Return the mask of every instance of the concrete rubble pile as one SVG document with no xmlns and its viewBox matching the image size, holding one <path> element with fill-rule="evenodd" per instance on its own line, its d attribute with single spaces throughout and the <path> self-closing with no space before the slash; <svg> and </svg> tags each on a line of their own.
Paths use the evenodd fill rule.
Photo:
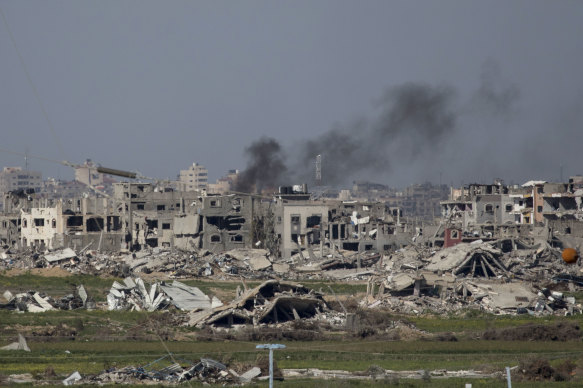
<svg viewBox="0 0 583 388">
<path fill-rule="evenodd" d="M 201 358 L 199 362 L 194 363 L 186 360 L 178 359 L 173 354 L 169 354 L 153 362 L 144 366 L 138 367 L 129 366 L 124 368 L 112 368 L 104 371 L 97 375 L 85 377 L 79 382 L 85 384 L 117 384 L 170 383 L 180 383 L 193 380 L 202 382 L 205 384 L 226 384 L 230 385 L 252 381 L 245 376 L 239 376 L 235 371 L 228 369 L 226 365 L 214 360 L 206 358 Z M 253 378 L 258 375 L 250 374 Z"/>
<path fill-rule="evenodd" d="M 420 245 L 408 245 L 389 254 L 382 255 L 375 251 L 353 252 L 324 244 L 298 251 L 288 259 L 275 259 L 264 249 L 239 248 L 219 253 L 202 250 L 187 252 L 162 248 L 152 248 L 130 253 L 109 254 L 83 249 L 78 251 L 68 248 L 44 253 L 3 251 L 0 261 L 5 268 L 60 267 L 73 273 L 116 276 L 126 278 L 122 283 L 114 282 L 107 299 L 109 309 L 131 309 L 153 311 L 173 306 L 181 310 L 198 312 L 190 321 L 197 325 L 263 324 L 303 318 L 302 312 L 323 313 L 321 302 L 314 293 L 307 294 L 285 286 L 286 282 L 277 282 L 281 299 L 257 289 L 241 292 L 233 303 L 223 307 L 220 301 L 182 283 L 155 283 L 148 290 L 138 274 L 162 273 L 166 278 L 209 277 L 215 279 L 250 279 L 281 278 L 300 281 L 304 279 L 330 279 L 336 281 L 356 281 L 369 280 L 369 289 L 363 305 L 388 308 L 403 313 L 430 311 L 442 314 L 471 307 L 499 313 L 576 314 L 582 309 L 572 298 L 553 295 L 552 281 L 561 283 L 572 291 L 583 285 L 583 276 L 580 265 L 567 265 L 561 258 L 561 251 L 549 245 L 546 240 L 512 238 L 486 241 L 478 239 L 441 249 Z M 91 307 L 77 294 L 56 300 L 31 292 L 14 296 L 6 294 L 7 303 L 1 304 L 0 308 L 28 311 L 45 311 L 52 308 L 68 308 Z M 259 287 L 272 287 L 268 281 Z M 551 288 L 549 296 L 542 287 Z M 507 300 L 498 295 L 509 294 Z"/>
<path fill-rule="evenodd" d="M 41 255 L 35 252 L 29 251 L 22 251 L 16 250 L 8 249 L 0 253 L 0 270 L 21 269 L 29 269 L 36 268 L 44 266 L 43 261 Z"/>
<path fill-rule="evenodd" d="M 55 299 L 45 294 L 34 291 L 30 291 L 23 293 L 19 293 L 14 295 L 8 290 L 4 292 L 3 297 L 7 302 L 5 303 L 0 303 L 0 309 L 13 310 L 23 312 L 41 312 L 55 310 L 95 309 L 96 304 L 88 295 L 84 287 L 80 285 L 75 288 L 75 293 L 66 295 L 58 299 Z"/>
<path fill-rule="evenodd" d="M 455 246 L 443 249 L 437 252 L 429 258 L 429 264 L 423 268 L 431 272 L 445 271 L 450 272 L 454 275 L 458 276 L 483 277 L 487 279 L 500 275 L 504 275 L 509 273 L 505 265 L 499 260 L 502 253 L 500 250 L 494 248 L 488 243 L 484 243 L 479 240 L 475 242 L 459 244 Z"/>
<path fill-rule="evenodd" d="M 497 314 L 518 314 L 527 313 L 535 315 L 547 314 L 564 315 L 580 314 L 582 310 L 582 304 L 576 302 L 575 297 L 564 297 L 563 293 L 546 289 L 538 290 L 526 282 L 512 282 L 508 283 L 495 280 L 476 280 L 466 279 L 449 281 L 435 278 L 435 274 L 426 273 L 416 276 L 412 276 L 405 274 L 400 274 L 389 280 L 381 282 L 378 286 L 378 292 L 374 294 L 374 287 L 362 304 L 370 308 L 387 308 L 392 311 L 407 314 L 419 314 L 428 312 L 445 315 L 462 309 L 475 308 Z"/>
<path fill-rule="evenodd" d="M 552 291 L 542 287 L 553 279 L 557 281 L 569 282 L 571 289 L 576 289 L 574 284 L 579 277 L 572 274 L 580 272 L 579 267 L 562 262 L 560 251 L 544 243 L 534 246 L 517 241 L 511 241 L 512 247 L 508 249 L 508 241 L 501 240 L 489 242 L 478 240 L 471 243 L 462 243 L 437 251 L 430 255 L 425 252 L 416 258 L 411 255 L 391 255 L 385 264 L 390 274 L 377 275 L 370 278 L 367 293 L 367 299 L 361 303 L 371 308 L 382 307 L 404 314 L 429 312 L 444 314 L 463 309 L 476 308 L 498 314 L 517 314 L 525 313 L 539 315 L 544 314 L 567 315 L 582 313 L 582 306 L 572 297 L 564 297 L 562 292 Z"/>
<path fill-rule="evenodd" d="M 219 253 L 201 250 L 196 253 L 157 248 L 143 250 L 131 253 L 121 253 L 109 254 L 85 249 L 77 252 L 70 248 L 45 253 L 29 252 L 18 252 L 14 254 L 3 253 L 0 263 L 0 269 L 22 269 L 59 267 L 75 274 L 83 274 L 100 276 L 107 275 L 118 277 L 125 277 L 142 273 L 165 273 L 168 277 L 181 278 L 202 276 L 205 277 L 215 277 L 244 276 L 248 278 L 261 278 L 275 273 L 267 250 L 241 248 Z M 288 266 L 285 271 L 289 270 Z"/>
<path fill-rule="evenodd" d="M 231 327 L 235 325 L 246 325 L 251 324 L 255 326 L 266 324 L 272 324 L 315 317 L 328 309 L 322 295 L 299 284 L 285 281 L 269 280 L 255 288 L 241 293 L 237 299 L 228 305 L 196 313 L 191 313 L 188 325 L 200 327 L 208 326 L 221 327 Z"/>
<path fill-rule="evenodd" d="M 300 252 L 284 262 L 273 263 L 274 272 L 289 279 L 293 279 L 297 280 L 306 279 L 316 280 L 323 279 L 335 280 L 352 279 L 366 279 L 369 275 L 378 273 L 378 266 L 382 263 L 383 257 L 380 253 L 374 251 L 368 252 L 357 252 L 338 249 L 331 250 L 324 246 L 323 252 L 318 249 L 311 249 L 308 254 Z"/>
<path fill-rule="evenodd" d="M 115 280 L 107 296 L 108 310 L 123 310 L 152 311 L 169 308 L 172 305 L 178 309 L 188 311 L 194 311 L 213 308 L 222 306 L 222 302 L 216 297 L 211 298 L 205 294 L 196 287 L 191 287 L 177 281 L 170 283 L 162 282 L 151 285 L 148 291 L 144 282 L 141 278 L 133 278 L 129 277 L 124 279 L 123 285 Z"/>
</svg>

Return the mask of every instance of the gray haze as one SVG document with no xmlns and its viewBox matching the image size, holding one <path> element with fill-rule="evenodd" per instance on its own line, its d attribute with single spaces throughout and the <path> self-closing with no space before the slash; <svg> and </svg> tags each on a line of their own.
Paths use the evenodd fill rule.
<svg viewBox="0 0 583 388">
<path fill-rule="evenodd" d="M 347 184 L 354 179 L 370 179 L 396 187 L 423 181 L 454 183 L 491 180 L 498 177 L 517 184 L 529 179 L 559 180 L 561 164 L 565 175 L 583 174 L 583 37 L 583 1 L 303 1 L 283 2 L 261 1 L 223 2 L 175 1 L 0 1 L 0 5 L 42 105 L 37 100 L 4 22 L 0 20 L 0 149 L 78 163 L 90 158 L 108 167 L 138 171 L 147 176 L 172 178 L 194 161 L 207 165 L 211 181 L 233 168 L 246 169 L 247 178 L 262 185 L 290 180 L 313 180 L 315 154 L 323 154 L 323 183 Z M 72 179 L 71 168 L 31 158 L 29 168 L 42 171 L 45 176 Z M 24 165 L 23 157 L 0 151 L 0 166 Z M 270 165 L 270 171 L 257 174 L 253 167 Z"/>
</svg>

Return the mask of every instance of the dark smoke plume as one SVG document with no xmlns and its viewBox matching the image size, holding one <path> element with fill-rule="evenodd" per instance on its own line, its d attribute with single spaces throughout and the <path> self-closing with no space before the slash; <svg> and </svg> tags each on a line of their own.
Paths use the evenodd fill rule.
<svg viewBox="0 0 583 388">
<path fill-rule="evenodd" d="M 415 159 L 423 149 L 438 144 L 442 138 L 454 130 L 456 116 L 451 107 L 454 94 L 451 88 L 409 83 L 388 90 L 378 102 L 379 116 L 373 120 L 360 119 L 347 125 L 338 125 L 316 138 L 307 140 L 295 146 L 295 152 L 288 153 L 298 157 L 286 165 L 281 146 L 274 138 L 261 138 L 245 150 L 249 160 L 246 168 L 242 173 L 237 186 L 237 191 L 260 191 L 262 187 L 313 182 L 315 155 L 322 154 L 322 169 L 325 173 L 323 183 L 327 185 L 336 185 L 361 173 L 370 173 L 389 170 L 395 152 L 401 154 L 405 152 L 407 158 Z"/>
<path fill-rule="evenodd" d="M 248 158 L 248 163 L 245 170 L 241 173 L 237 181 L 236 191 L 247 192 L 259 192 L 265 187 L 273 186 L 277 185 L 286 174 L 287 169 L 284 161 L 285 159 L 280 145 L 274 138 L 261 138 L 245 149 L 245 152 Z"/>
<path fill-rule="evenodd" d="M 351 125 L 334 128 L 315 139 L 307 140 L 302 146 L 300 166 L 297 171 L 314 171 L 310 166 L 316 155 L 321 154 L 323 158 L 324 184 L 335 185 L 359 174 L 390 170 L 397 152 L 402 157 L 413 159 L 419 157 L 418 153 L 429 146 L 437 145 L 442 138 L 454 130 L 456 115 L 451 107 L 454 95 L 453 89 L 444 87 L 433 87 L 428 85 L 408 83 L 388 90 L 378 102 L 379 115 L 372 121 L 361 119 Z M 309 177 L 304 176 L 304 181 Z"/>
<path fill-rule="evenodd" d="M 455 105 L 456 93 L 452 86 L 435 86 L 419 83 L 408 83 L 387 89 L 375 105 L 377 113 L 373 118 L 361 118 L 349 123 L 336 125 L 325 133 L 297 144 L 286 154 L 294 157 L 290 160 L 284 160 L 282 148 L 276 140 L 264 138 L 252 144 L 246 151 L 250 161 L 242 175 L 239 190 L 248 191 L 268 186 L 314 183 L 315 161 L 317 155 L 322 155 L 322 184 L 336 186 L 359 176 L 379 175 L 400 168 L 406 168 L 415 163 L 424 168 L 419 162 L 427 162 L 427 168 L 432 168 L 432 161 L 450 148 L 467 148 L 467 144 L 461 146 L 453 135 L 465 135 L 455 131 L 462 115 L 475 127 L 476 120 L 485 121 L 511 117 L 520 94 L 518 88 L 513 85 L 507 86 L 501 79 L 499 69 L 495 62 L 486 62 L 483 68 L 480 87 L 465 104 Z"/>
</svg>

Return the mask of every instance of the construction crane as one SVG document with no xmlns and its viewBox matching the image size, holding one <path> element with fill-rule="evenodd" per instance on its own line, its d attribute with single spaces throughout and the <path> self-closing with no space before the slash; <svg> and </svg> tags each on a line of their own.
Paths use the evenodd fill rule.
<svg viewBox="0 0 583 388">
<path fill-rule="evenodd" d="M 94 167 L 70 162 L 65 160 L 61 161 L 46 158 L 38 156 L 31 155 L 27 153 L 21 153 L 5 149 L 0 149 L 0 152 L 26 157 L 27 161 L 29 158 L 41 160 L 47 162 L 58 164 L 73 168 L 91 168 L 98 172 L 98 173 L 111 175 L 131 179 L 141 179 L 155 182 L 156 186 L 160 184 L 165 185 L 172 183 L 178 183 L 178 181 L 168 180 L 164 180 L 145 176 L 137 172 L 123 170 L 104 167 L 98 164 Z M 104 196 L 108 197 L 110 196 L 91 185 L 87 185 L 91 190 Z"/>
</svg>

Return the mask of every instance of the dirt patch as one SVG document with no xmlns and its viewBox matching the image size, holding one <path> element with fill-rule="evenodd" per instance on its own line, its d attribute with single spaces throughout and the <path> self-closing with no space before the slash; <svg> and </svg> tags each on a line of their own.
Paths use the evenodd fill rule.
<svg viewBox="0 0 583 388">
<path fill-rule="evenodd" d="M 62 268 L 58 267 L 54 267 L 52 268 L 43 268 L 21 269 L 16 269 L 16 268 L 6 271 L 4 275 L 10 277 L 28 274 L 39 276 L 48 277 L 68 277 L 73 275 L 66 270 Z"/>
<path fill-rule="evenodd" d="M 489 340 L 524 341 L 559 341 L 580 340 L 582 333 L 578 324 L 574 322 L 560 322 L 552 325 L 528 324 L 517 327 L 500 329 L 490 329 L 485 331 L 482 335 L 482 339 Z"/>
<path fill-rule="evenodd" d="M 153 272 L 147 273 L 143 272 L 139 272 L 139 277 L 143 280 L 148 283 L 153 283 L 166 280 L 170 280 L 171 279 L 169 275 L 169 273 L 163 272 Z"/>
<path fill-rule="evenodd" d="M 519 380 L 528 381 L 546 381 L 550 380 L 557 381 L 569 381 L 572 377 L 573 372 L 576 368 L 576 364 L 569 360 L 567 360 L 560 364 L 555 368 L 552 367 L 547 359 L 532 357 L 521 360 L 517 369 L 515 375 Z"/>
<path fill-rule="evenodd" d="M 39 330 L 32 331 L 31 335 L 33 336 L 34 340 L 41 342 L 56 342 L 66 340 L 74 340 L 78 332 L 77 328 L 71 327 L 63 323 L 59 323 L 58 325 L 54 326 L 46 326 Z"/>
<path fill-rule="evenodd" d="M 219 300 L 224 301 L 230 301 L 235 299 L 236 297 L 236 290 L 224 289 L 216 287 L 212 287 L 208 290 L 207 294 L 210 297 L 214 296 L 218 298 Z"/>
</svg>

